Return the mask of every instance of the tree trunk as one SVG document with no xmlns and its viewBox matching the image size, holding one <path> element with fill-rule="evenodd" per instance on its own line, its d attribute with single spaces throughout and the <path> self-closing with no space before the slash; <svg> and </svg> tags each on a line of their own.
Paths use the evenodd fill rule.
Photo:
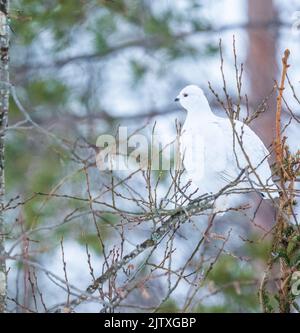
<svg viewBox="0 0 300 333">
<path fill-rule="evenodd" d="M 267 26 L 268 23 L 276 22 L 278 18 L 278 14 L 273 0 L 248 0 L 248 23 L 254 26 L 256 24 L 261 26 L 248 30 L 248 50 L 246 62 L 246 67 L 247 75 L 249 80 L 250 88 L 249 100 L 256 109 L 266 97 L 270 95 L 278 72 L 278 67 L 276 54 L 277 48 L 278 30 L 275 24 Z M 276 92 L 267 100 L 267 110 L 261 114 L 250 125 L 263 141 L 268 148 L 275 138 L 276 97 Z M 255 219 L 256 223 L 264 226 L 268 228 L 274 223 L 274 210 L 269 203 L 263 200 Z"/>
<path fill-rule="evenodd" d="M 5 132 L 7 125 L 7 121 L 9 102 L 10 85 L 9 84 L 9 58 L 8 54 L 9 48 L 9 37 L 8 16 L 9 0 L 0 0 L 0 55 L 1 53 L 0 62 L 0 314 L 6 311 L 6 302 L 7 280 L 5 256 L 5 249 L 4 245 L 5 237 L 5 229 L 3 212 L 5 188 L 4 168 Z"/>
<path fill-rule="evenodd" d="M 268 27 L 261 24 L 262 28 L 248 29 L 248 51 L 246 63 L 246 68 L 250 84 L 250 100 L 252 105 L 257 106 L 262 102 L 265 97 L 269 95 L 274 85 L 274 80 L 277 76 L 278 68 L 276 55 L 277 43 L 277 38 L 278 32 L 275 24 Z M 252 124 L 256 132 L 264 142 L 267 147 L 271 144 L 275 136 L 276 92 L 268 101 L 268 107 L 267 111 L 260 115 Z M 248 22 L 251 24 L 276 22 L 278 17 L 273 0 L 248 0 Z"/>
</svg>

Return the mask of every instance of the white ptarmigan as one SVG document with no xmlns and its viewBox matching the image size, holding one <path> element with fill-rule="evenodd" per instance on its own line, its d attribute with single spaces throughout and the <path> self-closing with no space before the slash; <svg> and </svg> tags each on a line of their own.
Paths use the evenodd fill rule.
<svg viewBox="0 0 300 333">
<path fill-rule="evenodd" d="M 241 121 L 218 117 L 212 112 L 208 102 L 201 88 L 195 85 L 188 85 L 180 92 L 174 101 L 179 101 L 181 105 L 187 112 L 186 119 L 181 131 L 180 140 L 180 154 L 189 179 L 198 187 L 201 193 L 217 193 L 226 186 L 233 182 L 242 174 L 242 176 L 238 183 L 233 188 L 243 192 L 257 191 L 261 193 L 265 199 L 278 197 L 278 189 L 272 179 L 272 173 L 268 162 L 269 152 L 259 137 L 245 124 Z M 226 195 L 223 195 L 216 199 L 214 212 L 220 211 L 223 212 L 228 209 Z"/>
</svg>

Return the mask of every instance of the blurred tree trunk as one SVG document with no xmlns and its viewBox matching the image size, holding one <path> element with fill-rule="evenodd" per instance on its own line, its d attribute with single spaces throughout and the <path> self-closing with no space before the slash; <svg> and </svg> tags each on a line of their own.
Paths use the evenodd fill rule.
<svg viewBox="0 0 300 333">
<path fill-rule="evenodd" d="M 248 30 L 248 53 L 246 63 L 250 85 L 250 96 L 251 104 L 258 106 L 263 100 L 271 92 L 278 69 L 276 56 L 277 42 L 277 38 L 278 32 L 274 23 L 268 27 L 260 23 L 276 22 L 278 15 L 273 0 L 248 0 L 248 19 L 249 23 L 255 25 L 255 23 L 261 24 L 261 28 L 257 27 Z M 268 147 L 273 141 L 275 131 L 275 125 L 276 93 L 268 101 L 268 108 L 258 119 L 254 120 L 252 125 L 257 133 Z"/>
<path fill-rule="evenodd" d="M 249 99 L 254 107 L 258 107 L 261 103 L 271 92 L 274 85 L 274 80 L 277 76 L 278 68 L 276 53 L 277 45 L 278 30 L 275 23 L 278 20 L 278 14 L 273 0 L 248 0 L 248 21 L 252 26 L 256 24 L 260 26 L 248 30 L 248 52 L 246 62 L 246 66 L 250 87 Z M 253 121 L 251 126 L 264 142 L 267 147 L 272 143 L 275 136 L 276 97 L 275 93 L 267 100 L 267 109 L 258 118 Z M 271 225 L 274 221 L 274 211 L 270 203 L 263 201 L 256 217 L 256 222 L 267 227 Z M 268 26 L 267 23 L 274 23 Z"/>
<path fill-rule="evenodd" d="M 9 0 L 0 0 L 0 55 L 1 53 L 0 62 L 0 83 L 1 87 L 0 90 L 0 313 L 5 312 L 6 306 L 6 295 L 7 285 L 6 281 L 7 279 L 5 258 L 5 249 L 4 245 L 5 237 L 5 233 L 3 212 L 5 188 L 4 168 L 5 132 L 7 124 L 7 119 L 9 103 L 9 94 L 10 90 L 9 81 L 9 58 L 8 54 L 9 46 L 9 37 L 8 16 Z"/>
</svg>

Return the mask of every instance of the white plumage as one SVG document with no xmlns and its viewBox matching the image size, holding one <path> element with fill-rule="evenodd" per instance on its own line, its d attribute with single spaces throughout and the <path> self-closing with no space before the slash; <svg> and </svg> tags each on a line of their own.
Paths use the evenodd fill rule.
<svg viewBox="0 0 300 333">
<path fill-rule="evenodd" d="M 197 186 L 202 193 L 217 193 L 223 188 L 234 181 L 242 174 L 240 181 L 234 188 L 239 190 L 248 191 L 255 190 L 264 194 L 265 199 L 278 197 L 278 190 L 272 179 L 272 175 L 268 160 L 269 152 L 258 136 L 245 124 L 237 120 L 233 121 L 214 115 L 202 90 L 198 87 L 194 85 L 189 85 L 182 90 L 175 100 L 179 102 L 187 112 L 187 116 L 181 132 L 180 141 L 180 152 L 183 159 L 183 163 L 187 171 L 189 179 Z M 216 210 L 224 211 L 229 208 L 227 204 L 226 196 L 220 196 L 215 203 Z"/>
</svg>

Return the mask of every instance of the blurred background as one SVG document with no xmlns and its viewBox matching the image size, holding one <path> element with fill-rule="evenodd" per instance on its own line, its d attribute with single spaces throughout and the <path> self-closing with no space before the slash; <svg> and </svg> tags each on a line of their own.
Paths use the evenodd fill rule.
<svg viewBox="0 0 300 333">
<path fill-rule="evenodd" d="M 289 78 L 299 92 L 300 54 L 299 1 L 251 0 L 214 0 L 210 1 L 190 0 L 51 0 L 47 1 L 29 0 L 14 0 L 11 4 L 11 81 L 15 88 L 16 98 L 11 98 L 6 156 L 6 172 L 7 200 L 19 194 L 21 205 L 7 213 L 8 224 L 13 226 L 9 247 L 22 235 L 22 230 L 36 229 L 33 235 L 23 239 L 12 251 L 33 260 L 64 278 L 60 244 L 63 236 L 69 282 L 84 290 L 91 281 L 86 252 L 86 243 L 90 250 L 96 275 L 102 270 L 103 249 L 100 245 L 90 215 L 84 215 L 83 203 L 77 200 L 48 197 L 49 192 L 78 197 L 87 197 L 85 176 L 77 170 L 82 167 L 75 158 L 87 159 L 92 152 L 86 144 L 95 144 L 98 136 L 104 133 L 114 133 L 119 125 L 126 126 L 133 130 L 156 122 L 158 133 L 167 138 L 175 134 L 174 119 L 184 120 L 185 114 L 173 101 L 179 90 L 188 84 L 196 84 L 202 87 L 216 113 L 223 113 L 208 86 L 208 80 L 216 92 L 224 97 L 222 76 L 220 70 L 219 42 L 222 38 L 222 43 L 227 89 L 235 102 L 237 98 L 233 48 L 233 35 L 235 39 L 238 62 L 244 64 L 242 91 L 248 96 L 250 113 L 262 107 L 265 111 L 250 125 L 269 147 L 274 139 L 276 94 L 273 89 L 275 79 L 279 79 L 281 59 L 284 49 L 289 48 L 291 52 Z M 259 304 L 256 292 L 270 244 L 267 237 L 261 242 L 261 237 L 272 226 L 274 215 L 271 207 L 265 202 L 259 209 L 255 221 L 260 227 L 256 228 L 240 215 L 229 214 L 219 220 L 215 232 L 226 236 L 229 228 L 233 228 L 232 239 L 214 267 L 197 299 L 188 309 L 197 312 L 259 312 Z M 10 311 L 43 310 L 41 300 L 35 305 L 28 277 L 33 274 L 28 266 L 11 261 L 10 282 Z M 138 290 L 129 301 L 145 306 L 155 306 L 166 282 L 158 281 Z M 183 228 L 181 237 L 176 240 L 180 252 L 176 254 L 178 262 L 190 253 L 192 244 L 196 244 L 200 232 L 189 224 Z M 58 286 L 50 282 L 44 271 L 39 278 L 39 287 L 49 307 L 65 300 Z M 101 234 L 109 250 L 118 244 L 111 226 L 119 224 L 119 218 L 112 214 L 98 217 Z M 180 301 L 188 294 L 189 287 L 183 283 L 161 307 L 158 311 L 181 311 L 183 306 Z M 294 153 L 299 147 L 300 135 L 298 122 L 294 118 L 286 132 L 290 148 Z M 91 174 L 92 194 L 102 191 L 106 176 L 95 169 Z M 146 226 L 131 235 L 134 244 L 145 238 L 148 231 Z M 285 92 L 291 108 L 299 115 L 299 106 L 292 98 L 292 90 Z M 70 223 L 66 223 L 57 228 L 51 227 L 64 221 L 76 209 L 76 218 Z M 96 304 L 82 304 L 80 311 L 99 311 Z M 25 113 L 30 116 L 32 122 L 23 123 Z M 138 311 L 125 306 L 118 311 Z"/>
</svg>

